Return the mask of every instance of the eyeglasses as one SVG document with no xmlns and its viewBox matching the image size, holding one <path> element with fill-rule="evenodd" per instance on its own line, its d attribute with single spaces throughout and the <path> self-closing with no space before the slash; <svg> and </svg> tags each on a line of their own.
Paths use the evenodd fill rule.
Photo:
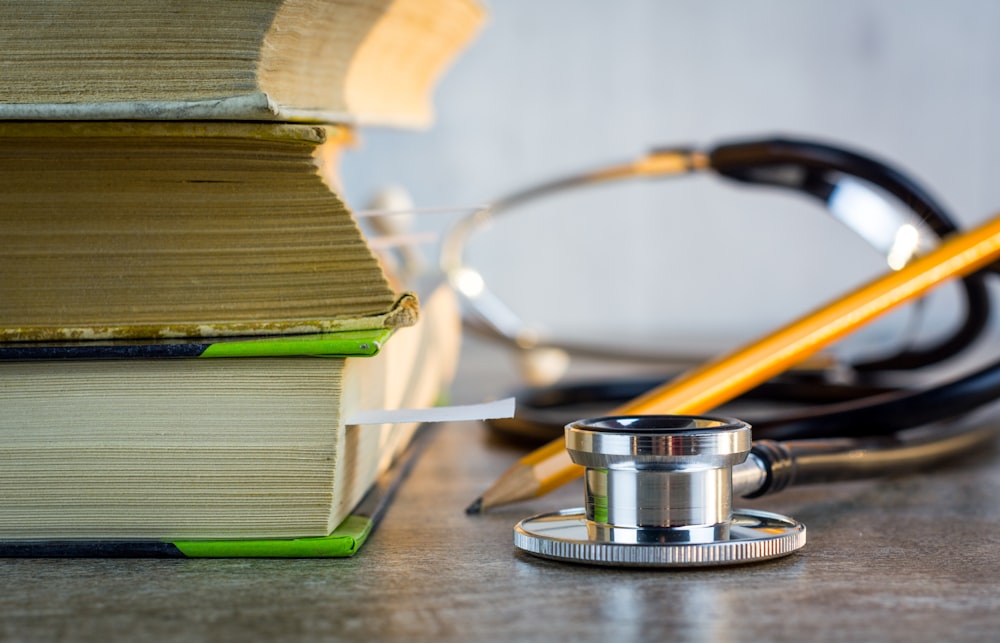
<svg viewBox="0 0 1000 643">
<path fill-rule="evenodd" d="M 798 192 L 820 201 L 829 213 L 882 254 L 890 269 L 898 269 L 936 245 L 939 239 L 958 230 L 952 218 L 920 184 L 889 164 L 858 152 L 823 143 L 790 139 L 765 139 L 725 143 L 705 151 L 686 147 L 658 149 L 632 162 L 605 167 L 532 186 L 502 198 L 456 221 L 443 240 L 440 260 L 442 269 L 471 312 L 473 328 L 524 349 L 555 348 L 577 354 L 622 359 L 622 350 L 563 342 L 541 335 L 491 291 L 481 273 L 465 261 L 466 247 L 471 237 L 493 221 L 535 201 L 578 188 L 632 179 L 674 177 L 707 171 L 729 180 Z M 985 330 L 991 308 L 983 272 L 962 279 L 961 286 L 967 312 L 961 325 L 949 335 L 925 347 L 905 347 L 891 356 L 852 365 L 857 372 L 922 368 L 963 352 Z M 625 358 L 661 359 L 645 351 Z"/>
</svg>

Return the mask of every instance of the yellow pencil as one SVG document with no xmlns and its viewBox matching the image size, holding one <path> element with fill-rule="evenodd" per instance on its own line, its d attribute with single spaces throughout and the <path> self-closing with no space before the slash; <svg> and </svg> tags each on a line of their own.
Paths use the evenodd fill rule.
<svg viewBox="0 0 1000 643">
<path fill-rule="evenodd" d="M 963 276 L 1000 259 L 1000 219 L 999 215 L 967 233 L 953 235 L 937 248 L 898 271 L 889 273 L 789 324 L 743 347 L 703 365 L 615 409 L 611 414 L 694 414 L 705 413 L 753 388 L 890 309 L 918 297 L 931 288 L 951 278 Z M 499 478 L 467 511 L 472 513 L 542 495 L 580 476 L 584 468 L 572 463 L 566 451 L 563 439 L 558 439 L 525 456 Z"/>
</svg>

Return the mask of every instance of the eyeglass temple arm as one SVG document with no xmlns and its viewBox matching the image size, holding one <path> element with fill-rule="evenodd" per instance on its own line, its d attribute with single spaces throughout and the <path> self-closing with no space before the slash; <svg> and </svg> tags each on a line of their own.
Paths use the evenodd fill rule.
<svg viewBox="0 0 1000 643">
<path fill-rule="evenodd" d="M 628 163 L 605 167 L 598 170 L 576 174 L 537 185 L 507 196 L 470 214 L 459 221 L 445 238 L 441 261 L 442 267 L 447 274 L 462 266 L 462 256 L 466 242 L 473 232 L 484 226 L 498 215 L 525 202 L 572 188 L 624 179 L 675 175 L 705 169 L 709 166 L 708 156 L 704 153 L 688 148 L 671 148 L 652 151 L 646 155 Z"/>
</svg>

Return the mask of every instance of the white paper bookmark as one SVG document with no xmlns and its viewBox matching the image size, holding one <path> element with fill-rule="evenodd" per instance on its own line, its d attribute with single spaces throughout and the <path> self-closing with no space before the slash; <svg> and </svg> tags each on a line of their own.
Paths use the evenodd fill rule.
<svg viewBox="0 0 1000 643">
<path fill-rule="evenodd" d="M 513 417 L 515 408 L 515 398 L 506 398 L 501 400 L 477 404 L 435 407 L 422 409 L 404 409 L 360 411 L 349 417 L 345 423 L 349 425 L 379 424 L 390 423 L 470 421 Z"/>
</svg>

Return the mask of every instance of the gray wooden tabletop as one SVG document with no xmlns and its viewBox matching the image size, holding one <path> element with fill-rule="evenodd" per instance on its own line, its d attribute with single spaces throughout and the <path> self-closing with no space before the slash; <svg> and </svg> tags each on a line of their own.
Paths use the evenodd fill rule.
<svg viewBox="0 0 1000 643">
<path fill-rule="evenodd" d="M 769 509 L 795 517 L 809 527 L 809 543 L 789 558 L 750 566 L 686 571 L 654 571 L 596 568 L 558 563 L 516 553 L 512 545 L 512 525 L 527 515 L 582 504 L 582 488 L 575 484 L 527 504 L 499 509 L 484 516 L 466 516 L 464 508 L 523 452 L 517 447 L 498 440 L 476 422 L 441 426 L 372 537 L 357 557 L 337 560 L 0 560 L 0 640 L 247 640 L 460 640 L 721 641 L 782 640 L 998 640 L 1000 623 L 1000 450 L 993 447 L 927 474 L 801 489 L 738 505 Z"/>
</svg>

